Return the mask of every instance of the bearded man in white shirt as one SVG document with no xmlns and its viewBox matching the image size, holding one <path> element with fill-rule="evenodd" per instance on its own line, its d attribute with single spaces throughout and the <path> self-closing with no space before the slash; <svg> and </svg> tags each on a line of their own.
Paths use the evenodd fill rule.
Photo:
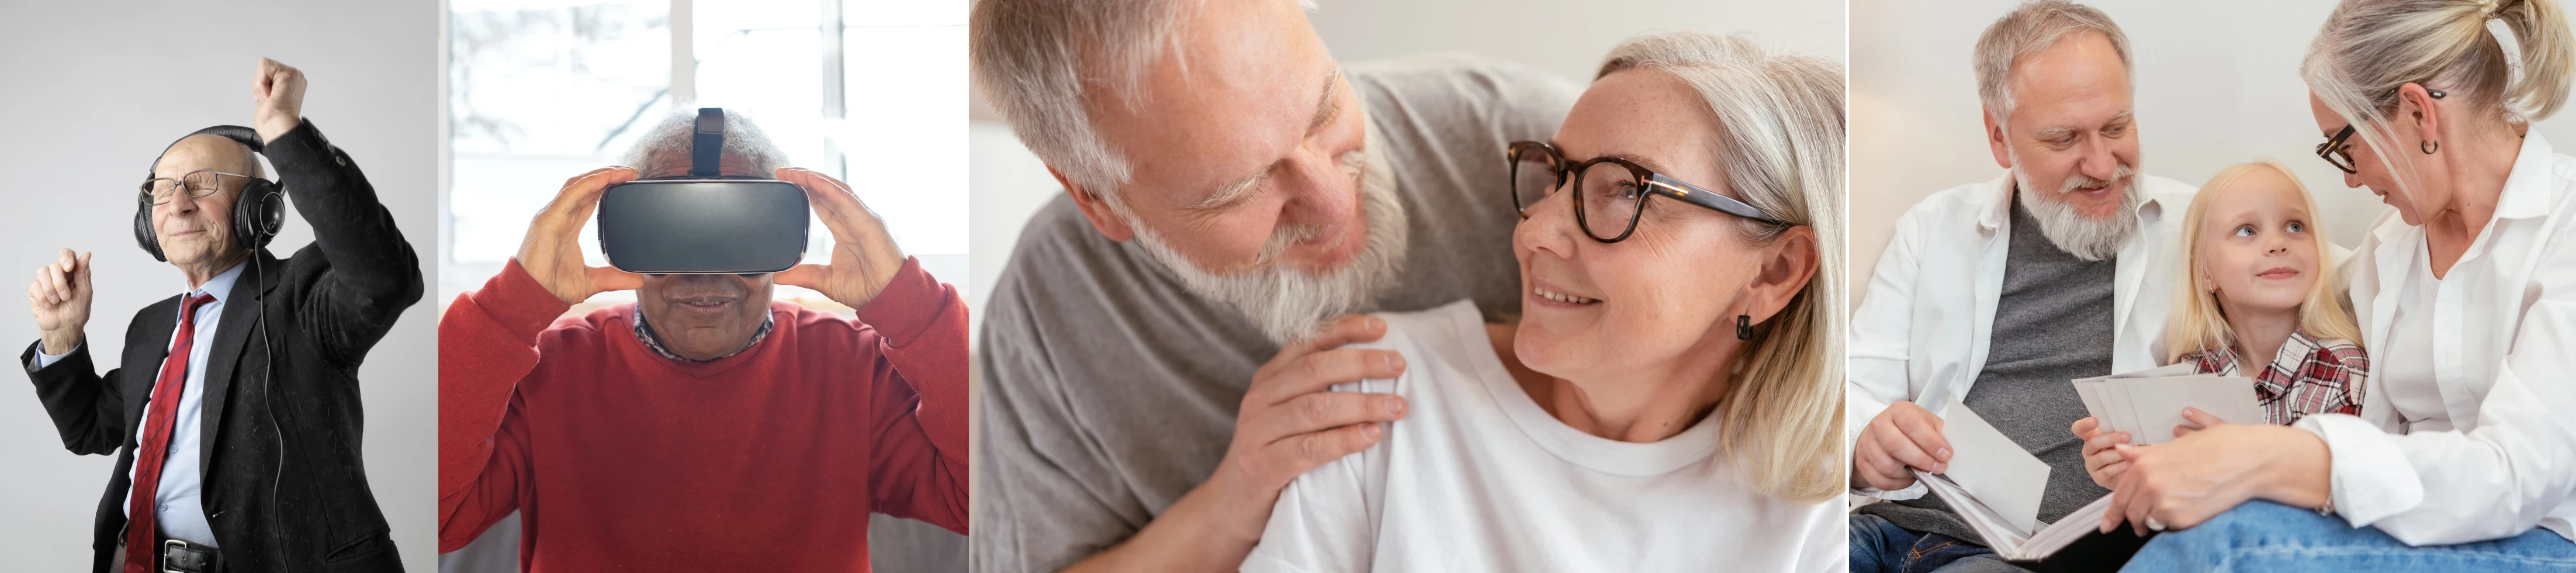
<svg viewBox="0 0 2576 573">
<path fill-rule="evenodd" d="M 2164 329 L 2177 262 L 2174 238 L 2194 187 L 2138 173 L 2140 150 L 2133 108 L 2128 44 L 2119 28 L 2099 11 L 2060 0 L 2037 0 L 2018 7 L 1988 27 L 1977 42 L 1974 59 L 1988 143 L 2004 175 L 1935 193 L 1903 215 L 1852 321 L 1847 395 L 1853 493 L 1891 500 L 1857 508 L 1850 527 L 1853 571 L 2011 571 L 2019 568 L 1996 557 L 1971 528 L 1913 477 L 1912 469 L 1944 474 L 1952 453 L 1940 430 L 1952 403 L 1962 403 L 2052 468 L 2037 518 L 2051 523 L 2108 492 L 2089 479 L 2071 425 L 2088 414 L 2068 380 L 2154 367 Z M 2059 558 L 2101 560 L 2100 569 L 2116 568 L 2142 541 L 2123 532 L 2080 541 Z"/>
</svg>

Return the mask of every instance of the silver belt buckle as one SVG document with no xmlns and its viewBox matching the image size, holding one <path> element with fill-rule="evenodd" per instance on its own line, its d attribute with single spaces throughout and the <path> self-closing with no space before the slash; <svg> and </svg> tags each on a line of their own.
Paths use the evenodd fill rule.
<svg viewBox="0 0 2576 573">
<path fill-rule="evenodd" d="M 170 558 L 174 549 L 183 551 L 186 547 L 186 542 L 178 539 L 168 539 L 163 541 L 162 548 L 158 555 L 160 567 L 157 568 L 163 573 L 186 573 L 171 567 Z"/>
<path fill-rule="evenodd" d="M 158 558 L 156 570 L 162 573 L 209 573 L 214 570 L 213 558 L 203 555 L 212 552 L 207 549 L 194 549 L 203 546 L 178 539 L 165 539 L 161 545 L 162 549 Z M 178 569 L 172 558 L 174 554 L 192 557 L 200 557 L 197 570 Z"/>
</svg>

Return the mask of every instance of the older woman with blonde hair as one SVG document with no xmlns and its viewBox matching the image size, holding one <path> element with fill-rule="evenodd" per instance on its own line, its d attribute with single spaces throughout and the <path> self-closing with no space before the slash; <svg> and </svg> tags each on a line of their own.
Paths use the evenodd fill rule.
<svg viewBox="0 0 2576 573">
<path fill-rule="evenodd" d="M 2133 464 L 2119 477 L 2104 528 L 2172 529 L 2149 543 L 2127 567 L 2147 571 L 2218 568 L 2272 571 L 2568 571 L 2576 562 L 2576 342 L 2576 158 L 2560 154 L 2529 124 L 2564 107 L 2575 52 L 2566 15 L 2555 0 L 2343 0 L 2330 15 L 2301 68 L 2323 143 L 2317 153 L 2346 173 L 2347 186 L 2368 187 L 2394 209 L 2377 219 L 2350 264 L 2350 298 L 2372 361 L 2361 415 L 2313 414 L 2290 426 L 2219 424 L 2155 447 L 2119 446 Z"/>
<path fill-rule="evenodd" d="M 1362 381 L 1356 390 L 1402 394 L 1412 406 L 1377 445 L 1307 473 L 1285 490 L 1245 571 L 1471 570 L 1475 571 L 1842 570 L 1845 557 L 1839 474 L 1844 134 L 1843 75 L 1840 66 L 1818 58 L 1769 52 L 1742 38 L 1664 33 L 1630 39 L 1614 49 L 1553 140 L 1510 145 L 1515 180 L 1509 197 L 1524 217 L 1513 236 L 1525 298 L 1518 324 L 1486 324 L 1467 300 L 1426 312 L 1386 314 L 1387 335 L 1373 346 L 1400 351 L 1409 365 L 1396 379 Z"/>
</svg>

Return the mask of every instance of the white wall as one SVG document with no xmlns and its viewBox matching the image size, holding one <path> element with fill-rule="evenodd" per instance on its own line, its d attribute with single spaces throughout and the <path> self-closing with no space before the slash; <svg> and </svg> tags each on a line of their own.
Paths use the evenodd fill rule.
<svg viewBox="0 0 2576 573">
<path fill-rule="evenodd" d="M 1838 1 L 1682 0 L 1604 0 L 1577 2 L 1537 0 L 1316 0 L 1320 7 L 1308 16 L 1336 60 L 1356 62 L 1438 51 L 1465 51 L 1524 64 L 1580 82 L 1587 82 L 1601 59 L 1621 38 L 1654 31 L 1746 32 L 1774 48 L 1844 60 L 1844 6 Z M 990 111 L 979 110 L 970 131 L 970 248 L 973 291 L 969 293 L 970 308 L 982 308 L 1027 218 L 1062 190 Z"/>
<path fill-rule="evenodd" d="M 2365 190 L 2345 188 L 2341 172 L 2313 156 L 2314 146 L 2322 141 L 2307 105 L 2306 89 L 2295 74 L 2308 44 L 2334 4 L 2330 2 L 2251 2 L 2216 0 L 2090 1 L 2120 24 L 2132 45 L 2142 171 L 2197 185 L 2227 165 L 2269 155 L 2293 167 L 2319 203 L 2324 227 L 2338 244 L 2356 246 L 2369 221 L 2386 207 Z M 1938 3 L 1896 0 L 1852 0 L 1851 137 L 1851 248 L 1854 292 L 1862 292 L 1898 217 L 1924 195 L 1965 183 L 1989 180 L 2002 174 L 1983 139 L 1970 56 L 1977 35 L 2018 2 L 2014 0 L 1956 0 Z M 2536 131 L 2557 142 L 2576 142 L 2576 116 L 2564 114 L 2539 124 Z"/>
<path fill-rule="evenodd" d="M 120 351 L 126 324 L 137 309 L 184 289 L 180 274 L 137 249 L 130 234 L 134 187 L 160 149 L 179 136 L 208 125 L 250 123 L 249 84 L 257 57 L 270 57 L 306 70 L 311 82 L 304 113 L 362 165 L 430 273 L 435 239 L 437 3 L 279 0 L 263 2 L 10 2 L 0 6 L 0 104 L 10 121 L 10 137 L 0 138 L 0 171 L 11 175 L 0 197 L 0 290 L 13 294 L 62 246 L 95 252 L 97 295 L 88 334 L 94 355 L 112 357 Z M 409 309 L 360 370 L 366 407 L 366 461 L 371 483 L 409 570 L 434 571 L 435 305 L 425 301 Z M 11 548 L 0 569 L 31 571 L 87 570 L 95 511 L 115 458 L 68 454 L 23 376 L 0 384 L 0 468 L 0 536 Z M 14 303 L 0 310 L 0 343 L 13 359 L 37 334 L 29 315 Z M 282 256 L 311 241 L 310 228 L 294 217 L 271 249 Z"/>
</svg>

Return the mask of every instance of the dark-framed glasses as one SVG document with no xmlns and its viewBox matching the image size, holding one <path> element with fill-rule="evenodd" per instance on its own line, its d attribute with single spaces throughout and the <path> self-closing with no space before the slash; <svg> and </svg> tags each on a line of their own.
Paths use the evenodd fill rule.
<svg viewBox="0 0 2576 573">
<path fill-rule="evenodd" d="M 1604 243 L 1617 243 L 1633 233 L 1649 198 L 1661 196 L 1770 225 L 1790 225 L 1749 204 L 1653 171 L 1622 158 L 1600 157 L 1574 163 L 1545 142 L 1522 141 L 1509 144 L 1507 152 L 1511 167 L 1511 190 L 1516 212 L 1525 220 L 1534 206 L 1561 187 L 1578 190 L 1577 200 L 1571 202 L 1578 225 L 1594 240 Z"/>
<path fill-rule="evenodd" d="M 2347 140 L 2357 132 L 2353 125 L 2347 125 L 2326 141 L 2318 145 L 2315 152 L 2318 156 L 2347 174 L 2358 174 L 2357 166 L 2349 153 L 2349 144 Z"/>
<path fill-rule="evenodd" d="M 177 178 L 164 177 L 151 179 L 144 183 L 141 189 L 150 199 L 150 205 L 160 205 L 170 203 L 183 189 L 189 198 L 202 198 L 213 194 L 221 189 L 221 176 L 228 176 L 249 179 L 248 175 L 220 171 L 211 168 L 191 171 Z"/>
</svg>

